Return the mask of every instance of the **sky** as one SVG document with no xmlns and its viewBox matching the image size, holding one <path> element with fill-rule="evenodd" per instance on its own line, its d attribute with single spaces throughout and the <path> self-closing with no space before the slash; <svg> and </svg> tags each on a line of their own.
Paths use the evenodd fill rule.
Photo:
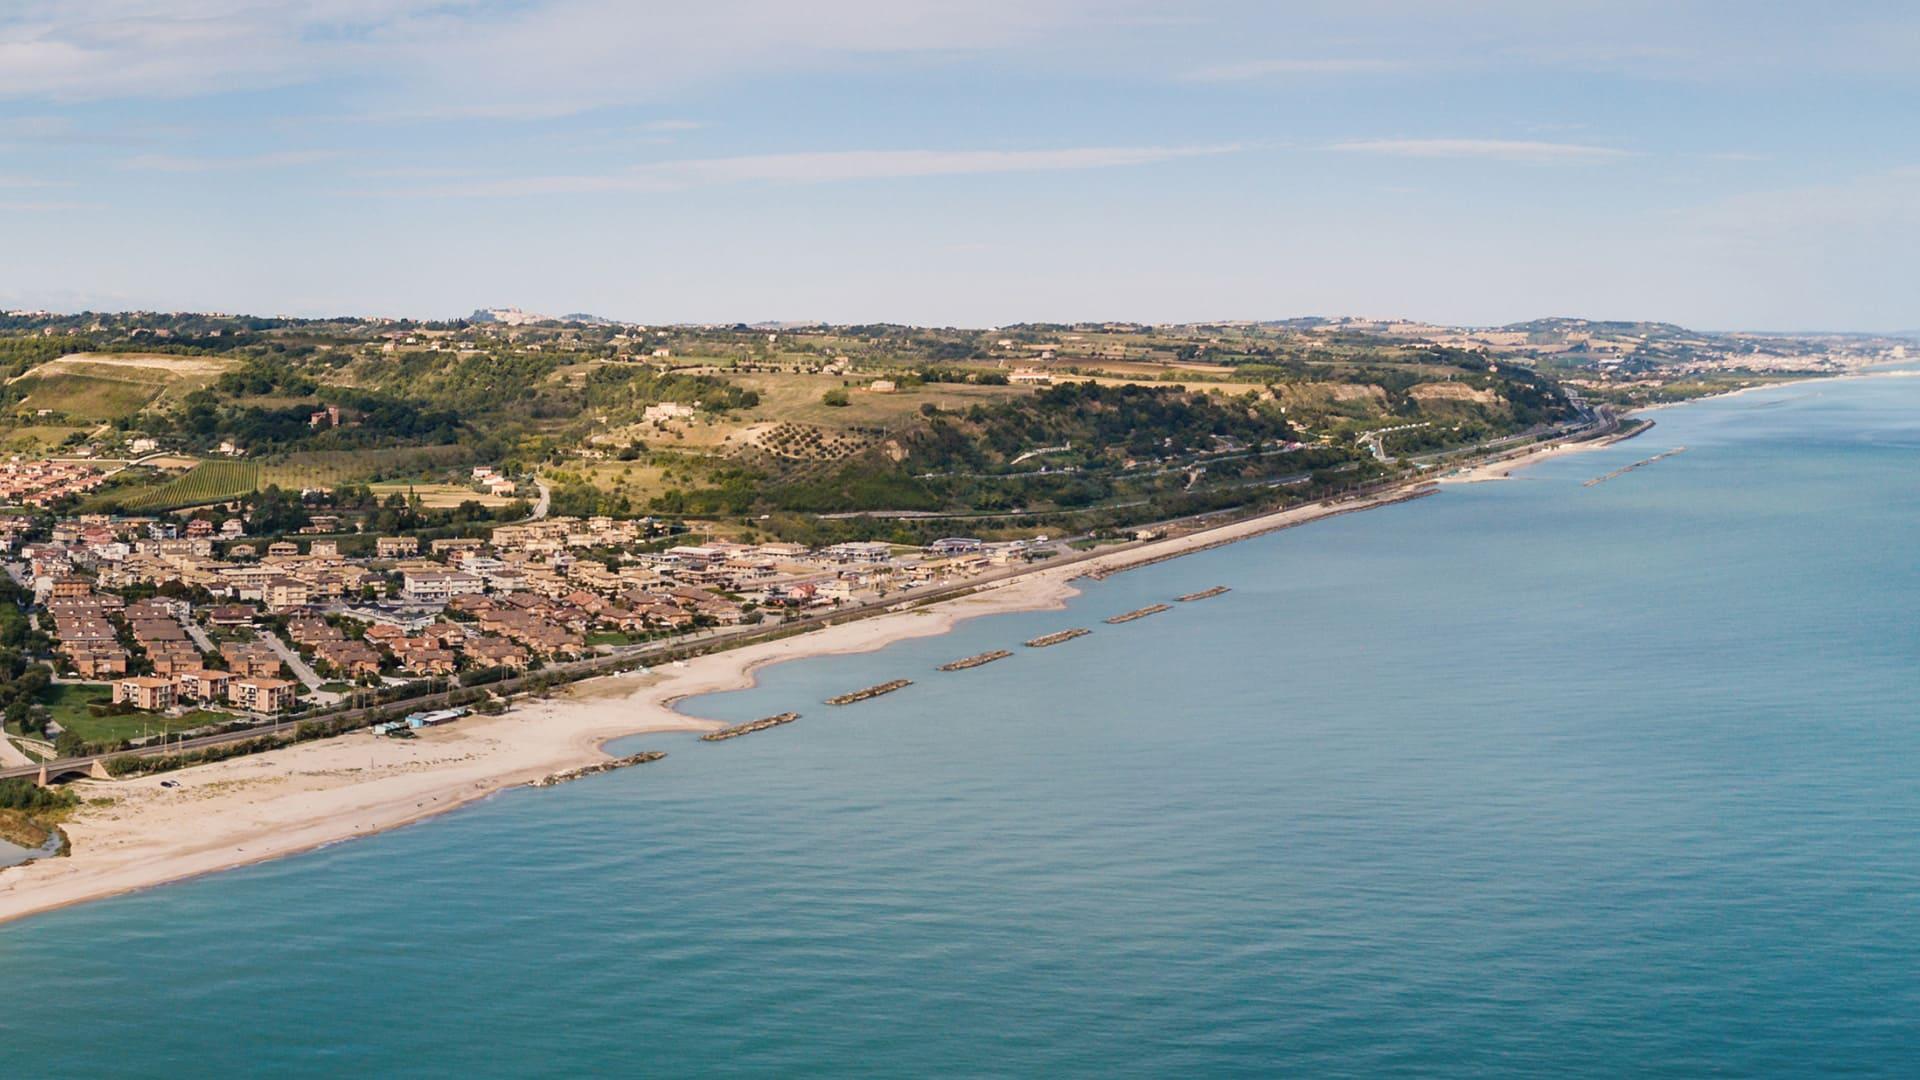
<svg viewBox="0 0 1920 1080">
<path fill-rule="evenodd" d="M 5 0 L 0 3 L 0 307 L 450 317 L 489 305 L 657 322 L 811 320 L 989 326 L 1025 321 L 1188 321 L 1354 315 L 1490 325 L 1549 315 L 1664 320 L 1710 329 L 1895 331 L 1920 327 L 1920 4 L 1567 0 L 808 0 Z"/>
</svg>

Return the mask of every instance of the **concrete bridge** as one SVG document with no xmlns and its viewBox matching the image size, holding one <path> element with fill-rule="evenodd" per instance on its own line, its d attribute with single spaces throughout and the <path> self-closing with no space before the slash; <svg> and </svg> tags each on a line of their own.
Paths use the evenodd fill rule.
<svg viewBox="0 0 1920 1080">
<path fill-rule="evenodd" d="M 0 769 L 0 779 L 31 778 L 41 787 L 49 787 L 56 783 L 79 779 L 91 779 L 106 780 L 112 779 L 104 764 L 104 755 L 83 758 L 67 759 L 37 764 Z"/>
</svg>

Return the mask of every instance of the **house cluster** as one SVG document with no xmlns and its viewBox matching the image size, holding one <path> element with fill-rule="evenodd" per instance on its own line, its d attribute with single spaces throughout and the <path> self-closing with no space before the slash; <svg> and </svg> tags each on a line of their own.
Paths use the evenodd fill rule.
<svg viewBox="0 0 1920 1080">
<path fill-rule="evenodd" d="M 114 594 L 94 592 L 84 580 L 69 579 L 57 582 L 47 606 L 57 647 L 70 669 L 80 678 L 111 683 L 113 703 L 156 711 L 191 705 L 221 705 L 251 712 L 271 713 L 290 708 L 295 702 L 295 684 L 280 678 L 281 664 L 274 654 L 270 663 L 236 664 L 223 646 L 224 669 L 208 666 L 211 660 L 194 642 L 188 621 L 190 610 L 185 601 L 158 596 L 129 603 Z"/>
<path fill-rule="evenodd" d="M 472 480 L 489 494 L 497 496 L 510 496 L 514 494 L 518 486 L 512 478 L 499 474 L 492 466 L 477 466 L 472 469 Z"/>
<path fill-rule="evenodd" d="M 341 615 L 332 619 L 309 616 L 288 621 L 288 635 L 317 669 L 342 680 L 369 681 L 393 673 L 415 676 L 445 676 L 463 670 L 503 667 L 516 670 L 527 668 L 532 653 L 525 647 L 475 626 L 440 618 L 422 625 L 404 626 L 391 622 L 368 622 Z"/>
<path fill-rule="evenodd" d="M 263 713 L 293 706 L 298 690 L 287 667 L 316 687 L 320 678 L 368 684 L 492 669 L 522 670 L 643 637 L 742 624 L 769 610 L 828 607 L 978 572 L 1027 556 L 1028 546 L 953 537 L 919 548 L 876 542 L 849 542 L 816 549 L 797 544 L 714 541 L 657 549 L 649 522 L 557 517 L 499 526 L 484 537 L 353 536 L 349 555 L 339 535 L 251 540 L 241 516 L 189 520 L 78 517 L 55 522 L 50 537 L 18 546 L 28 581 L 45 605 L 65 668 L 78 678 L 111 683 L 115 699 L 145 709 L 214 704 Z M 0 544 L 20 535 L 0 516 Z"/>
<path fill-rule="evenodd" d="M 26 460 L 14 457 L 0 464 L 0 503 L 45 507 L 65 497 L 89 492 L 105 483 L 108 477 L 98 466 L 80 462 L 42 460 Z"/>
</svg>

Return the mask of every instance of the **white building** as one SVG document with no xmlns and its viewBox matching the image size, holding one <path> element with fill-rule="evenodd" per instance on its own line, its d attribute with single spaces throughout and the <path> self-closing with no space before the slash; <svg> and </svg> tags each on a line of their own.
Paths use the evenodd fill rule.
<svg viewBox="0 0 1920 1080">
<path fill-rule="evenodd" d="M 643 412 L 643 421 L 658 422 L 680 419 L 690 419 L 696 414 L 695 406 L 674 402 L 663 402 L 647 406 Z"/>
<path fill-rule="evenodd" d="M 425 603 L 444 602 L 455 596 L 477 594 L 484 592 L 485 580 L 477 575 L 454 571 L 420 569 L 403 571 L 402 578 L 403 592 L 410 601 Z"/>
</svg>

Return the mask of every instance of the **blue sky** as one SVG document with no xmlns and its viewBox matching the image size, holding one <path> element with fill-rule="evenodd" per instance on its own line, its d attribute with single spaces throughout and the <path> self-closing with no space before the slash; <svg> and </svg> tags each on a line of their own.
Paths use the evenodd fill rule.
<svg viewBox="0 0 1920 1080">
<path fill-rule="evenodd" d="M 10 0 L 0 6 L 0 306 L 439 316 L 502 304 L 655 321 L 817 319 L 984 326 L 1026 320 L 1188 320 L 1358 313 L 1486 325 L 1549 314 L 1662 319 L 1715 328 L 1891 330 L 1919 327 L 1920 5 L 1886 2 L 1774 3 L 1052 0 L 708 0 L 695 4 L 610 0 Z"/>
</svg>

